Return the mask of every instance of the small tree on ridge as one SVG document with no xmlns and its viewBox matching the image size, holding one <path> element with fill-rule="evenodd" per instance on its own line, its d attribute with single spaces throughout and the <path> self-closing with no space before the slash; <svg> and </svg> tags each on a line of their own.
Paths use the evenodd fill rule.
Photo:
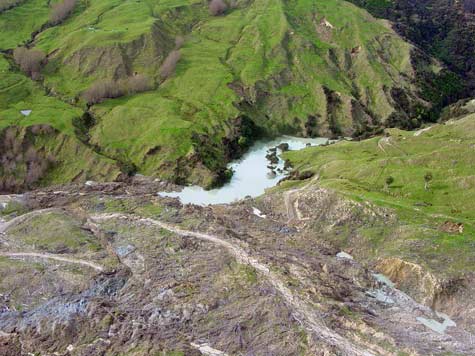
<svg viewBox="0 0 475 356">
<path fill-rule="evenodd" d="M 221 15 L 226 11 L 228 7 L 226 3 L 222 0 L 211 0 L 209 4 L 209 10 L 211 15 L 216 16 Z"/>
<path fill-rule="evenodd" d="M 174 50 L 172 51 L 171 51 L 162 64 L 160 68 L 160 75 L 162 79 L 166 79 L 170 77 L 174 72 L 177 64 L 181 57 L 181 54 L 179 50 Z"/>
<path fill-rule="evenodd" d="M 42 65 L 46 57 L 42 51 L 33 49 L 28 49 L 23 47 L 19 47 L 14 50 L 13 55 L 15 63 L 19 65 L 19 66 L 22 71 L 33 79 L 38 79 L 39 75 Z"/>
<path fill-rule="evenodd" d="M 387 188 L 389 188 L 391 184 L 395 183 L 394 182 L 394 178 L 392 176 L 388 176 L 385 181 L 386 187 Z"/>
<path fill-rule="evenodd" d="M 62 22 L 71 14 L 74 9 L 76 5 L 77 0 L 65 0 L 62 2 L 57 3 L 52 6 L 52 11 L 50 15 L 50 23 L 54 25 L 56 25 Z"/>
</svg>

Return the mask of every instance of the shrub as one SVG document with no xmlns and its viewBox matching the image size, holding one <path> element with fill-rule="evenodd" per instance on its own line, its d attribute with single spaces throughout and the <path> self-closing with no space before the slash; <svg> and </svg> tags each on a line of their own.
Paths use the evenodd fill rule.
<svg viewBox="0 0 475 356">
<path fill-rule="evenodd" d="M 30 127 L 30 131 L 35 135 L 39 135 L 50 134 L 54 133 L 54 128 L 47 124 L 35 124 L 37 125 L 33 125 Z"/>
<path fill-rule="evenodd" d="M 148 78 L 146 76 L 139 74 L 138 74 L 128 78 L 124 85 L 127 92 L 129 94 L 137 93 L 149 90 L 151 89 Z"/>
<path fill-rule="evenodd" d="M 26 133 L 18 127 L 12 126 L 0 132 L 0 191 L 5 191 L 12 192 L 31 188 L 36 185 L 52 166 L 55 162 L 55 158 L 42 150 L 35 149 L 35 137 L 34 132 L 45 131 L 55 132 L 53 128 L 47 125 L 37 125 L 26 129 Z"/>
<path fill-rule="evenodd" d="M 14 129 L 10 128 L 11 129 L 7 129 L 4 131 L 3 144 L 7 147 L 12 147 L 15 142 L 17 141 L 16 138 L 16 132 Z"/>
<path fill-rule="evenodd" d="M 27 162 L 33 162 L 38 160 L 38 153 L 34 147 L 32 146 L 31 146 L 26 150 L 25 155 L 25 157 L 24 157 Z"/>
<path fill-rule="evenodd" d="M 181 57 L 181 54 L 179 50 L 175 50 L 171 51 L 162 64 L 160 68 L 160 75 L 162 79 L 166 79 L 168 78 L 175 72 L 176 66 L 178 62 Z"/>
<path fill-rule="evenodd" d="M 222 0 L 211 0 L 209 4 L 209 10 L 211 15 L 216 16 L 223 14 L 227 9 L 228 7 L 226 3 Z"/>
<path fill-rule="evenodd" d="M 385 181 L 386 184 L 386 188 L 387 187 L 391 186 L 394 182 L 394 178 L 392 176 L 388 176 Z"/>
<path fill-rule="evenodd" d="M 111 80 L 99 80 L 92 84 L 92 86 L 83 93 L 83 97 L 88 104 L 95 104 L 100 102 L 107 98 L 115 98 L 123 95 L 124 93 L 123 91 L 115 81 Z"/>
<path fill-rule="evenodd" d="M 13 55 L 15 63 L 19 65 L 20 69 L 29 76 L 34 79 L 38 79 L 41 67 L 46 57 L 42 51 L 33 49 L 28 49 L 23 47 L 19 47 L 14 50 Z"/>
<path fill-rule="evenodd" d="M 58 24 L 64 21 L 71 13 L 76 5 L 77 0 L 65 0 L 62 2 L 57 3 L 52 6 L 52 11 L 50 15 L 50 23 L 54 25 Z"/>
<path fill-rule="evenodd" d="M 433 180 L 433 174 L 431 172 L 427 172 L 424 177 L 425 184 L 424 187 L 425 190 L 428 190 L 430 182 Z"/>
<path fill-rule="evenodd" d="M 0 0 L 0 12 L 12 8 L 17 5 L 24 1 L 22 0 Z"/>
<path fill-rule="evenodd" d="M 246 147 L 250 144 L 249 143 L 248 139 L 244 136 L 240 136 L 238 140 L 238 145 L 242 147 Z"/>
<path fill-rule="evenodd" d="M 175 49 L 179 49 L 183 46 L 184 42 L 185 42 L 184 37 L 181 36 L 177 36 L 175 39 Z"/>
<path fill-rule="evenodd" d="M 137 74 L 122 80 L 120 82 L 112 80 L 99 80 L 92 84 L 90 88 L 85 91 L 82 95 L 83 99 L 89 104 L 94 104 L 102 102 L 104 99 L 115 98 L 128 94 L 132 94 L 149 90 L 151 89 L 150 81 L 145 75 Z"/>
<path fill-rule="evenodd" d="M 36 161 L 29 162 L 26 174 L 25 180 L 26 186 L 30 186 L 40 180 L 48 169 L 48 164 L 46 161 L 40 160 L 34 160 Z"/>
</svg>

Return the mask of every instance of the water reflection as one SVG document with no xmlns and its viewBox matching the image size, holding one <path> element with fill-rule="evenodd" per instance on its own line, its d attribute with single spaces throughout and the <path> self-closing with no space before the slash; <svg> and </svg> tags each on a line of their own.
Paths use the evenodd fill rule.
<svg viewBox="0 0 475 356">
<path fill-rule="evenodd" d="M 263 194 L 266 189 L 276 185 L 287 173 L 284 169 L 284 162 L 279 156 L 281 152 L 279 148 L 277 151 L 278 162 L 273 166 L 275 167 L 273 173 L 268 167 L 270 163 L 266 156 L 269 150 L 283 143 L 289 143 L 289 150 L 299 150 L 304 148 L 309 145 L 315 146 L 327 143 L 329 139 L 323 138 L 302 138 L 287 136 L 283 136 L 272 141 L 258 142 L 239 160 L 230 163 L 228 167 L 235 172 L 230 182 L 219 188 L 211 190 L 205 190 L 198 186 L 190 186 L 186 187 L 180 192 L 174 192 L 170 193 L 162 192 L 158 194 L 161 196 L 174 197 L 178 197 L 182 203 L 190 203 L 200 205 L 217 204 L 230 203 L 248 196 L 255 197 Z"/>
</svg>

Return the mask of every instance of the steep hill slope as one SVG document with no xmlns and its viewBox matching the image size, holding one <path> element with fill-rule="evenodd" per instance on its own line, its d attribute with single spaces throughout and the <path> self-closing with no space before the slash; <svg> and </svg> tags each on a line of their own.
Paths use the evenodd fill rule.
<svg viewBox="0 0 475 356">
<path fill-rule="evenodd" d="M 473 94 L 475 73 L 475 13 L 473 0 L 452 1 L 448 0 L 424 0 L 420 1 L 400 0 L 391 1 L 383 0 L 351 0 L 351 2 L 367 9 L 376 16 L 388 19 L 394 22 L 396 31 L 429 53 L 442 61 L 452 70 L 460 75 L 464 80 L 468 90 Z"/>
<path fill-rule="evenodd" d="M 56 98 L 46 95 L 42 87 L 22 74 L 10 71 L 10 65 L 4 57 L 0 57 L 0 191 L 19 191 L 35 187 L 40 184 L 50 184 L 63 183 L 69 181 L 84 181 L 90 179 L 113 180 L 119 177 L 121 173 L 119 167 L 115 161 L 102 157 L 85 145 L 76 137 L 74 124 L 81 115 L 81 109 L 73 107 Z"/>
<path fill-rule="evenodd" d="M 429 108 L 429 103 L 421 99 L 418 73 L 437 71 L 437 66 L 429 61 L 414 65 L 413 47 L 401 39 L 386 22 L 375 19 L 364 10 L 344 1 L 277 1 L 261 0 L 233 2 L 222 15 L 211 16 L 207 1 L 79 1 L 72 14 L 61 24 L 54 26 L 48 23 L 49 10 L 44 0 L 28 0 L 0 14 L 1 48 L 10 59 L 10 50 L 25 43 L 48 55 L 38 80 L 49 96 L 56 98 L 48 107 L 63 106 L 62 113 L 72 113 L 60 118 L 53 112 L 36 119 L 61 130 L 71 126 L 71 117 L 80 118 L 81 140 L 98 154 L 119 162 L 127 171 L 135 170 L 148 175 L 157 175 L 178 181 L 210 185 L 226 177 L 225 164 L 231 157 L 238 155 L 256 136 L 289 133 L 312 136 L 364 135 L 386 125 L 412 127 L 417 125 Z M 91 105 L 86 105 L 86 95 L 105 87 L 110 91 L 105 97 L 115 96 L 139 76 L 145 81 L 143 89 L 151 89 L 146 92 L 103 101 L 88 99 Z M 17 115 L 14 98 L 9 98 L 3 105 L 1 126 L 9 125 Z M 164 75 L 163 62 L 172 56 L 179 57 L 175 70 Z M 4 75 L 16 75 L 17 68 L 12 63 L 3 70 Z"/>
<path fill-rule="evenodd" d="M 413 132 L 392 129 L 386 131 L 385 137 L 378 137 L 360 142 L 344 142 L 318 149 L 310 148 L 298 153 L 290 152 L 286 154 L 297 170 L 314 172 L 318 176 L 301 195 L 296 205 L 309 228 L 317 232 L 329 225 L 335 211 L 326 207 L 326 203 L 339 207 L 332 200 L 318 189 L 334 191 L 350 200 L 365 204 L 373 204 L 386 209 L 387 221 L 383 226 L 368 219 L 362 224 L 340 220 L 327 231 L 324 237 L 341 248 L 350 249 L 358 258 L 370 261 L 406 291 L 417 297 L 421 301 L 451 313 L 461 313 L 472 299 L 467 292 L 474 293 L 471 285 L 475 272 L 474 267 L 475 251 L 474 230 L 475 212 L 472 202 L 475 196 L 474 164 L 475 136 L 474 100 L 466 104 L 466 110 L 473 113 Z"/>
</svg>

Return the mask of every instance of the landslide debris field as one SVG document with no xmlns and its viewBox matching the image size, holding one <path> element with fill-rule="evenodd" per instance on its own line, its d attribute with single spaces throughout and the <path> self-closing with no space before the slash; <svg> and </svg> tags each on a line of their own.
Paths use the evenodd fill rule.
<svg viewBox="0 0 475 356">
<path fill-rule="evenodd" d="M 432 282 L 441 284 L 437 293 L 411 296 L 402 291 L 326 241 L 332 226 L 360 229 L 370 223 L 374 226 L 393 225 L 395 221 L 392 211 L 372 204 L 355 202 L 314 184 L 315 180 L 292 192 L 293 198 L 319 196 L 327 202 L 330 214 L 317 233 L 306 221 L 308 215 L 289 221 L 284 194 L 276 192 L 257 200 L 249 199 L 236 204 L 210 207 L 183 206 L 171 198 L 157 198 L 153 192 L 161 185 L 143 179 L 127 184 L 113 183 L 90 186 L 66 186 L 60 191 L 52 189 L 9 197 L 1 227 L 0 248 L 1 299 L 0 330 L 2 355 L 19 355 L 23 353 L 86 355 L 134 355 L 155 354 L 178 355 L 208 354 L 225 355 L 245 354 L 360 355 L 472 355 L 475 348 L 472 342 L 473 313 L 451 314 L 456 308 L 472 309 L 473 298 L 463 298 L 451 289 L 443 287 L 444 276 L 435 274 Z M 435 300 L 441 303 L 437 309 L 451 315 L 437 314 L 430 308 Z M 256 206 L 266 214 L 265 218 L 254 213 Z M 409 279 L 422 276 L 406 274 L 399 277 Z M 311 218 L 316 219 L 320 212 L 315 211 Z M 473 277 L 465 276 L 468 286 Z M 404 287 L 406 280 L 396 284 Z"/>
</svg>

